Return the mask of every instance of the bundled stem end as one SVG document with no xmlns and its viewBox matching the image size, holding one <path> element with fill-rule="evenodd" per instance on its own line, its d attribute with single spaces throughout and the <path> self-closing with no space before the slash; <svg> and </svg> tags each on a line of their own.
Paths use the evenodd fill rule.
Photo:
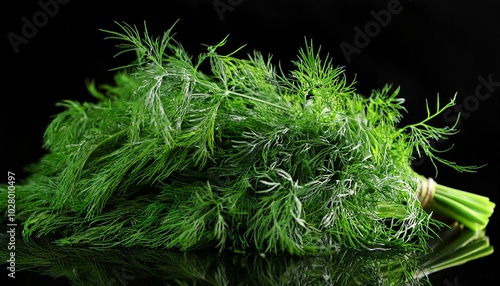
<svg viewBox="0 0 500 286">
<path fill-rule="evenodd" d="M 490 217 L 494 211 L 495 203 L 491 202 L 487 197 L 472 193 L 467 192 L 442 185 L 437 183 L 431 178 L 425 178 L 420 175 L 419 182 L 419 188 L 417 194 L 423 208 L 427 211 L 437 215 L 446 217 L 463 224 L 466 227 L 474 231 L 484 230 L 488 223 Z"/>
</svg>

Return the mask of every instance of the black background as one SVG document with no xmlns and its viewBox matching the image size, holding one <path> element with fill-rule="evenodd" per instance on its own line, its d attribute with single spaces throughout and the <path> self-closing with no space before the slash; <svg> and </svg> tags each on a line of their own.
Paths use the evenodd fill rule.
<svg viewBox="0 0 500 286">
<path fill-rule="evenodd" d="M 487 165 L 476 173 L 458 173 L 450 168 L 439 165 L 439 173 L 436 179 L 439 183 L 488 196 L 493 201 L 498 203 L 499 154 L 498 150 L 500 75 L 500 1 L 403 1 L 399 2 L 399 13 L 393 14 L 385 27 L 373 31 L 369 41 L 348 59 L 341 50 L 341 43 L 357 46 L 355 26 L 362 30 L 374 23 L 373 11 L 387 10 L 388 1 L 226 1 L 139 1 L 119 2 L 59 1 L 57 10 L 46 18 L 37 18 L 39 26 L 24 43 L 19 44 L 17 53 L 8 35 L 23 36 L 23 17 L 33 22 L 33 18 L 42 8 L 37 1 L 9 1 L 1 0 L 2 37 L 1 86 L 2 103 L 1 114 L 1 149 L 3 170 L 15 172 L 20 180 L 25 176 L 23 166 L 38 160 L 44 152 L 41 147 L 43 133 L 52 116 L 60 111 L 54 104 L 60 100 L 69 99 L 84 101 L 94 100 L 86 93 L 85 80 L 93 79 L 100 83 L 111 83 L 113 72 L 108 70 L 129 62 L 129 56 L 115 58 L 117 41 L 104 40 L 105 34 L 98 29 L 119 30 L 114 21 L 125 22 L 142 27 L 145 20 L 151 34 L 159 35 L 179 19 L 175 28 L 176 38 L 194 56 L 205 50 L 204 44 L 216 44 L 229 34 L 228 43 L 223 50 L 229 52 L 246 44 L 239 57 L 258 49 L 265 55 L 272 54 L 275 64 L 280 63 L 285 70 L 291 67 L 290 61 L 296 59 L 298 49 L 304 46 L 304 36 L 332 56 L 334 65 L 344 66 L 349 79 L 356 77 L 358 92 L 365 94 L 388 83 L 401 87 L 400 96 L 405 98 L 408 112 L 402 123 L 410 123 L 425 118 L 425 100 L 433 106 L 439 93 L 443 105 L 457 93 L 456 102 L 462 106 L 465 113 L 459 127 L 461 132 L 443 143 L 435 143 L 442 150 L 455 145 L 444 157 L 461 165 Z M 500 285 L 497 273 L 498 253 L 488 257 L 432 275 L 433 285 Z M 498 214 L 494 213 L 486 232 L 495 247 L 498 243 Z M 494 81 L 489 98 L 482 97 L 475 90 L 481 83 L 480 77 Z M 435 177 L 434 169 L 426 158 L 414 164 L 415 169 L 425 175 Z M 224 11 L 215 7 L 213 3 L 225 3 L 230 9 Z M 437 125 L 451 125 L 444 117 L 435 121 Z M 483 87 L 479 92 L 484 93 L 488 90 Z"/>
</svg>

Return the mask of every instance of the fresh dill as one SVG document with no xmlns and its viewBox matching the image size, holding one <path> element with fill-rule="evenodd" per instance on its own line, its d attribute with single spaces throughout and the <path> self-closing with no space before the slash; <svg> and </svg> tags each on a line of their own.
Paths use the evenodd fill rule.
<svg viewBox="0 0 500 286">
<path fill-rule="evenodd" d="M 278 72 L 271 60 L 256 52 L 243 59 L 217 52 L 227 39 L 207 47 L 207 51 L 193 59 L 175 39 L 171 28 L 160 37 L 150 36 L 145 25 L 143 33 L 130 24 L 118 24 L 122 32 L 104 30 L 111 40 L 120 41 L 118 55 L 133 51 L 137 57 L 133 63 L 116 69 L 115 84 L 99 86 L 92 82 L 88 82 L 88 90 L 98 101 L 94 103 L 68 100 L 59 103 L 65 109 L 56 116 L 46 129 L 44 143 L 47 153 L 32 169 L 32 175 L 18 189 L 18 218 L 23 218 L 25 239 L 53 234 L 58 245 L 91 245 L 95 247 L 138 246 L 188 250 L 211 248 L 301 255 L 345 249 L 364 250 L 397 250 L 426 254 L 430 249 L 427 242 L 444 223 L 434 218 L 432 212 L 448 215 L 443 196 L 453 201 L 455 192 L 439 193 L 443 186 L 438 185 L 429 208 L 422 208 L 423 184 L 428 188 L 427 181 L 409 167 L 414 154 L 425 155 L 434 163 L 438 162 L 461 171 L 473 171 L 476 167 L 463 167 L 438 156 L 436 150 L 428 144 L 429 140 L 444 139 L 457 131 L 453 127 L 434 127 L 428 122 L 454 104 L 454 98 L 434 112 L 427 108 L 427 118 L 417 123 L 400 127 L 404 100 L 398 97 L 399 89 L 388 85 L 365 96 L 356 92 L 354 81 L 349 81 L 342 68 L 333 66 L 330 58 L 322 59 L 311 42 L 306 42 L 294 63 L 295 69 L 288 73 Z M 477 210 L 473 204 L 465 215 L 467 199 L 460 199 L 451 217 L 476 230 L 485 227 L 495 205 L 486 198 L 475 195 L 482 202 L 481 215 L 471 218 Z M 209 64 L 210 73 L 201 71 L 202 64 Z"/>
</svg>

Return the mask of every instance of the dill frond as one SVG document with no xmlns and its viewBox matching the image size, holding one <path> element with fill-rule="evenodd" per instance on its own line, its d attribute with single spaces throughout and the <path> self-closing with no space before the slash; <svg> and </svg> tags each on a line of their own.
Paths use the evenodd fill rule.
<svg viewBox="0 0 500 286">
<path fill-rule="evenodd" d="M 105 31 L 111 40 L 119 41 L 120 54 L 134 52 L 137 58 L 133 63 L 117 68 L 114 85 L 97 86 L 93 81 L 88 83 L 89 92 L 98 101 L 94 104 L 63 100 L 59 105 L 65 110 L 55 116 L 45 132 L 44 143 L 47 153 L 33 170 L 25 185 L 19 187 L 19 217 L 24 219 L 24 238 L 54 235 L 58 245 L 91 245 L 95 247 L 144 247 L 189 250 L 210 248 L 301 255 L 347 249 L 358 251 L 391 250 L 412 252 L 418 257 L 431 251 L 427 243 L 444 224 L 423 208 L 419 188 L 422 178 L 409 166 L 415 152 L 460 171 L 473 171 L 476 167 L 462 167 L 437 155 L 439 151 L 428 144 L 429 140 L 445 139 L 456 133 L 455 126 L 442 128 L 431 126 L 430 121 L 454 104 L 454 99 L 432 112 L 427 105 L 427 117 L 420 122 L 400 127 L 404 100 L 398 97 L 400 89 L 387 85 L 367 96 L 356 93 L 355 81 L 349 81 L 340 67 L 333 67 L 331 58 L 322 59 L 310 41 L 299 51 L 294 70 L 287 74 L 278 72 L 270 60 L 256 51 L 245 59 L 217 52 L 227 39 L 211 46 L 194 60 L 174 38 L 171 28 L 160 37 L 150 36 L 145 25 L 142 34 L 134 25 L 118 24 L 123 32 Z M 464 208 L 465 198 L 442 187 L 436 189 L 434 210 L 446 215 L 445 205 L 455 205 L 453 217 L 468 226 L 485 227 L 495 205 L 486 198 L 474 197 L 488 203 L 478 222 L 472 216 L 478 205 L 473 203 Z M 210 65 L 210 74 L 199 70 L 203 62 Z"/>
</svg>

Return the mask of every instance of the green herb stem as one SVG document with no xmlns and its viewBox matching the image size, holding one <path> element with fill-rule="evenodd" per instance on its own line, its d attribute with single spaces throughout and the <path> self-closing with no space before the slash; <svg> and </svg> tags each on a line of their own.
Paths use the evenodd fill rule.
<svg viewBox="0 0 500 286">
<path fill-rule="evenodd" d="M 479 231 L 484 229 L 487 225 L 491 216 L 494 211 L 495 203 L 491 202 L 487 197 L 445 186 L 434 182 L 433 184 L 432 197 L 427 206 L 424 206 L 427 210 L 454 220 L 464 224 L 467 227 L 474 231 Z M 420 176 L 419 175 L 420 180 L 428 180 Z M 428 183 L 424 182 L 423 186 L 427 186 Z"/>
</svg>

